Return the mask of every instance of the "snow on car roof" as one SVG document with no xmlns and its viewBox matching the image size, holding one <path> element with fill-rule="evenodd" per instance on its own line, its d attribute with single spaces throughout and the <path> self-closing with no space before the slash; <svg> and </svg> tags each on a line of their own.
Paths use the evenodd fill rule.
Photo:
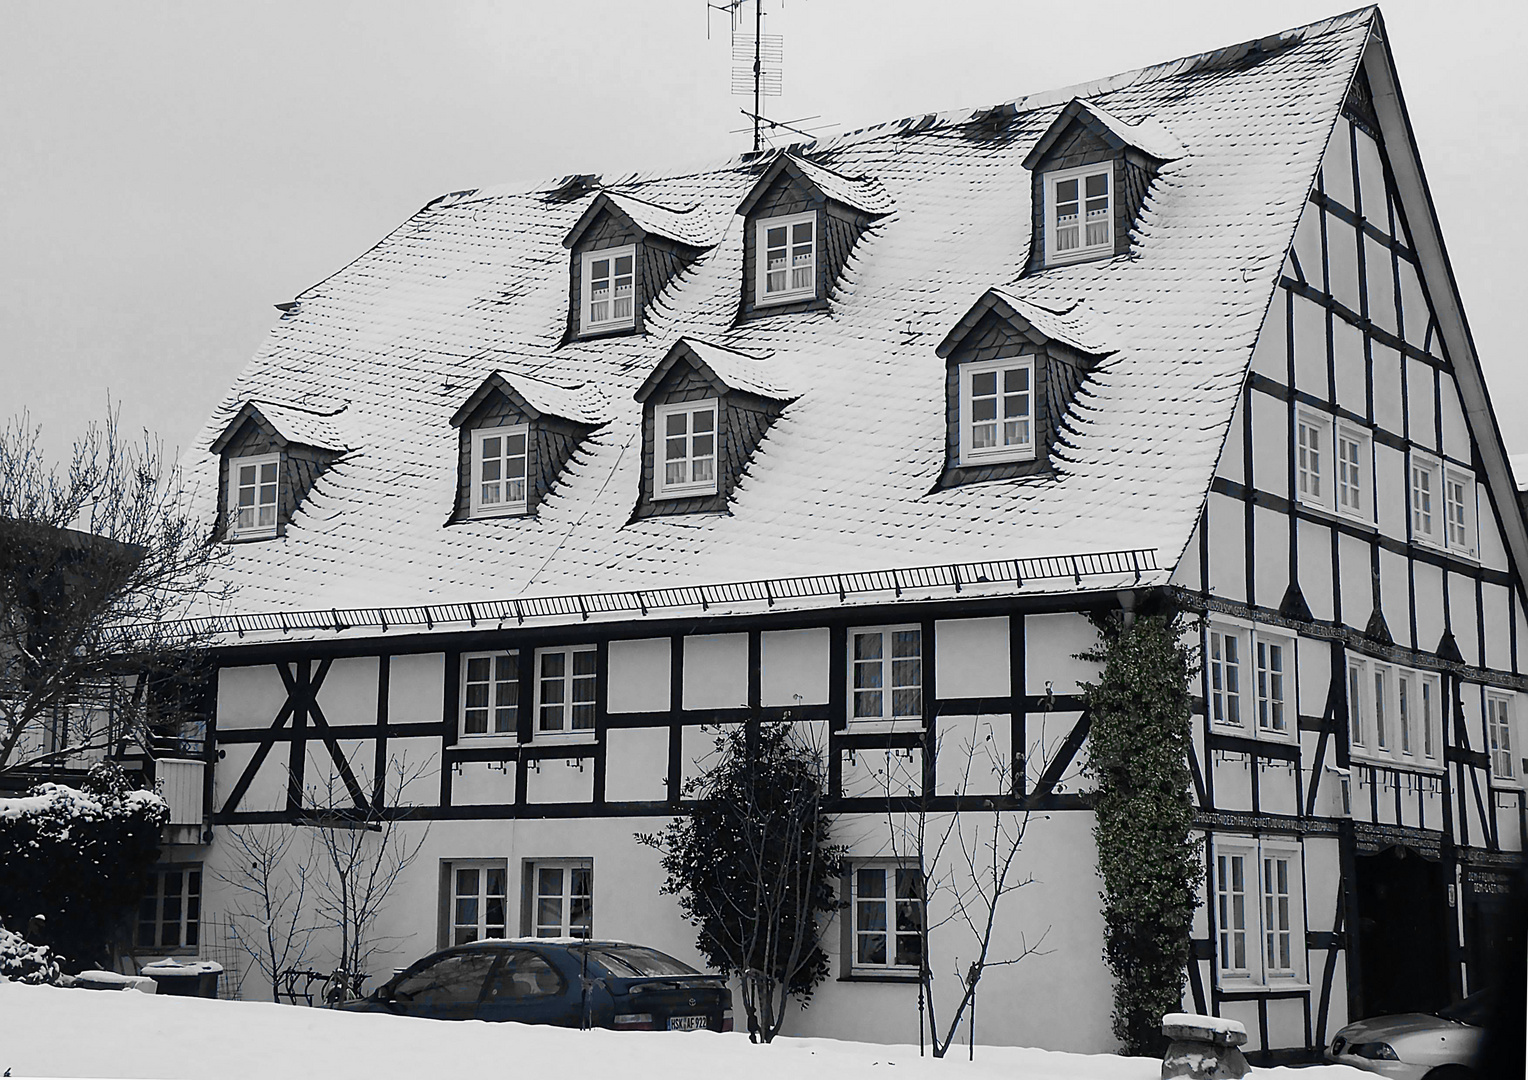
<svg viewBox="0 0 1528 1080">
<path fill-rule="evenodd" d="M 650 301 L 643 334 L 564 342 L 569 306 L 568 233 L 598 191 L 565 202 L 540 191 L 485 189 L 434 201 L 335 275 L 304 292 L 233 386 L 220 416 L 247 400 L 344 400 L 360 443 L 322 473 L 280 540 L 233 545 L 220 570 L 237 588 L 230 613 L 528 600 L 618 590 L 649 590 L 1138 549 L 1155 558 L 1147 583 L 1164 581 L 1193 532 L 1275 281 L 1376 13 L 1369 8 L 1266 39 L 1019 101 L 999 138 L 973 133 L 963 112 L 886 125 L 797 151 L 840 178 L 872 177 L 890 200 L 854 248 L 823 309 L 737 321 L 745 230 L 736 210 L 768 162 L 748 156 L 706 171 L 622 178 L 620 193 L 663 207 L 691 207 L 726 226 L 719 239 Z M 945 460 L 945 365 L 935 348 L 980 297 L 996 287 L 1013 302 L 1104 339 L 1109 350 L 1082 384 L 1054 452 L 1055 475 L 936 488 Z M 642 464 L 640 385 L 683 336 L 761 356 L 791 372 L 791 400 L 753 455 L 725 513 L 632 518 Z M 1024 273 L 1030 248 L 1031 179 L 1021 162 L 1068 102 L 1080 95 L 1117 122 L 1169 134 L 1185 153 L 1162 165 L 1136 220 L 1129 256 Z M 451 414 L 493 370 L 555 384 L 598 386 L 608 403 L 603 424 L 583 440 L 535 515 L 447 524 L 457 493 L 458 445 Z M 183 462 L 202 514 L 215 514 L 218 461 L 208 448 L 222 429 L 214 418 Z M 582 605 L 557 608 L 566 622 L 588 615 Z"/>
</svg>

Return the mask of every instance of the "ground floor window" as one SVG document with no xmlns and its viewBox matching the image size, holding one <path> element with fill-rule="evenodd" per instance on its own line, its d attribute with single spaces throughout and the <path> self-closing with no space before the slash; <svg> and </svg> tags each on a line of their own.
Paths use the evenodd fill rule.
<svg viewBox="0 0 1528 1080">
<path fill-rule="evenodd" d="M 201 892 L 201 864 L 182 864 L 157 867 L 151 873 L 146 891 L 141 900 L 135 936 L 135 947 L 142 949 L 195 949 L 199 943 L 199 923 Z"/>
<path fill-rule="evenodd" d="M 553 860 L 528 863 L 527 932 L 533 936 L 547 938 L 588 938 L 592 936 L 593 902 L 592 877 L 592 862 L 588 860 Z"/>
<path fill-rule="evenodd" d="M 853 920 L 850 969 L 866 973 L 920 973 L 923 961 L 923 911 L 921 870 L 888 862 L 855 865 L 851 871 L 851 907 Z"/>
<path fill-rule="evenodd" d="M 494 938 L 502 939 L 507 936 L 506 909 L 507 864 L 503 861 L 476 860 L 455 862 L 449 865 L 450 945 L 460 945 L 483 939 Z"/>
<path fill-rule="evenodd" d="M 1276 985 L 1302 979 L 1304 970 L 1301 871 L 1299 846 L 1265 839 L 1218 838 L 1213 845 L 1211 913 L 1214 919 L 1218 971 L 1222 985 Z"/>
</svg>

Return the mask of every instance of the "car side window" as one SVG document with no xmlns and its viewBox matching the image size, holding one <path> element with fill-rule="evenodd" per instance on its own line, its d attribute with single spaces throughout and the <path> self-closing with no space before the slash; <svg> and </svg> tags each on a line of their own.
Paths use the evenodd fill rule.
<svg viewBox="0 0 1528 1080">
<path fill-rule="evenodd" d="M 402 978 L 392 989 L 392 998 L 419 1006 L 436 1006 L 470 1004 L 477 1002 L 495 958 L 491 952 L 465 952 L 450 955 Z"/>
<path fill-rule="evenodd" d="M 504 953 L 504 961 L 491 980 L 487 996 L 488 1000 L 519 1000 L 552 996 L 562 993 L 565 983 L 559 972 L 540 954 L 526 950 L 512 950 Z"/>
</svg>

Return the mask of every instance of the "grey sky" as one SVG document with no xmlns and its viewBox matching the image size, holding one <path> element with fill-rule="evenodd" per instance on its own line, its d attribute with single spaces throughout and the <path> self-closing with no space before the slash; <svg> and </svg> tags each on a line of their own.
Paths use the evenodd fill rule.
<svg viewBox="0 0 1528 1080">
<path fill-rule="evenodd" d="M 151 427 L 172 449 L 185 446 L 276 320 L 273 309 L 359 254 L 436 195 L 447 191 L 582 172 L 616 173 L 717 160 L 747 148 L 739 99 L 730 95 L 727 18 L 713 14 L 708 42 L 705 0 L 587 0 L 578 4 L 497 0 L 197 0 L 193 2 L 0 0 L 0 422 L 26 407 L 57 455 L 113 395 L 128 427 Z M 1291 0 L 1268 4 L 1191 0 L 1034 4 L 1005 0 L 766 0 L 767 32 L 785 36 L 785 94 L 768 105 L 782 119 L 820 113 L 829 134 L 929 110 L 985 105 L 1248 39 L 1337 13 L 1341 0 Z M 1528 217 L 1514 210 L 1528 166 L 1528 103 L 1523 77 L 1528 4 L 1407 0 L 1381 6 L 1447 243 L 1509 450 L 1528 451 L 1528 372 L 1519 330 Z"/>
</svg>

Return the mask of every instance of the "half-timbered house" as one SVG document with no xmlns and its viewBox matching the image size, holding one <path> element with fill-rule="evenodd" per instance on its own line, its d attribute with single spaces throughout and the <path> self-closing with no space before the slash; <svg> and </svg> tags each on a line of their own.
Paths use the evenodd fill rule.
<svg viewBox="0 0 1528 1080">
<path fill-rule="evenodd" d="M 1044 951 L 983 980 L 983 1038 L 1078 1050 L 1112 1048 L 1085 760 L 1088 616 L 1165 597 L 1199 615 L 1203 668 L 1191 763 L 1206 867 L 1185 1003 L 1246 1022 L 1256 1053 L 1309 1053 L 1351 1017 L 1438 1002 L 1477 986 L 1495 935 L 1493 895 L 1522 849 L 1526 531 L 1377 12 L 1372 7 L 1266 38 L 977 111 L 929 114 L 692 173 L 567 178 L 528 190 L 478 189 L 445 194 L 291 305 L 186 459 L 210 526 L 226 531 L 234 605 L 210 616 L 221 634 L 207 756 L 205 843 L 175 849 L 171 865 L 228 871 L 231 829 L 314 821 L 318 791 L 404 817 L 425 846 L 377 923 L 388 949 L 373 977 L 449 941 L 518 933 L 611 935 L 695 955 L 653 853 L 632 838 L 673 813 L 710 740 L 701 725 L 786 719 L 821 730 L 851 870 L 832 977 L 789 1031 L 886 1040 L 915 1038 L 917 957 L 895 936 L 896 873 L 875 778 L 904 763 L 944 813 L 972 805 L 1038 809 L 1021 861 L 1037 882 L 1005 902 L 995 954 L 1046 932 Z M 1003 767 L 964 784 L 916 762 L 935 740 L 998 746 Z M 377 779 L 402 757 L 424 770 L 400 795 Z M 205 873 L 203 911 L 228 906 Z"/>
</svg>

